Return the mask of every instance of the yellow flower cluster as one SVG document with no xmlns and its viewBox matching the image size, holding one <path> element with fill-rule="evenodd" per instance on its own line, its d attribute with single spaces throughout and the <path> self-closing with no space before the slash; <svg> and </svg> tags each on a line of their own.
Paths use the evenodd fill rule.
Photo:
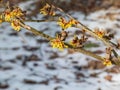
<svg viewBox="0 0 120 90">
<path fill-rule="evenodd" d="M 102 63 L 106 66 L 111 66 L 112 64 L 113 63 L 109 60 L 106 60 Z"/>
<path fill-rule="evenodd" d="M 3 14 L 2 16 L 3 16 L 5 21 L 8 22 L 10 22 L 12 27 L 13 27 L 14 30 L 19 31 L 21 27 L 19 23 L 20 23 L 20 20 L 17 18 L 22 18 L 24 15 L 23 11 L 18 7 L 15 7 L 15 8 L 11 10 L 12 9 L 6 9 Z"/>
<path fill-rule="evenodd" d="M 16 19 L 11 22 L 11 26 L 12 26 L 14 30 L 19 31 L 20 31 L 21 25 L 20 27 L 19 20 Z"/>
<path fill-rule="evenodd" d="M 50 5 L 48 4 L 46 4 L 41 10 L 40 8 L 40 13 L 44 15 L 49 15 L 54 16 L 55 14 L 56 13 L 52 10 L 50 9 L 52 9 Z"/>
<path fill-rule="evenodd" d="M 105 35 L 105 31 L 103 30 L 100 31 L 99 29 L 95 29 L 94 32 L 95 33 L 100 37 L 103 37 Z"/>
<path fill-rule="evenodd" d="M 64 42 L 59 39 L 61 38 L 56 37 L 56 38 L 51 40 L 50 43 L 53 48 L 58 48 L 59 50 L 63 50 L 64 48 L 68 48 L 67 47 L 64 43 Z"/>
<path fill-rule="evenodd" d="M 11 11 L 10 9 L 6 9 L 4 12 L 5 21 L 9 22 L 13 19 L 17 17 L 19 17 L 23 16 L 23 14 L 22 10 L 18 7 L 15 8 Z"/>
<path fill-rule="evenodd" d="M 73 25 L 77 25 L 78 23 L 79 22 L 74 19 L 70 19 L 68 22 L 65 18 L 60 17 L 58 21 L 58 23 L 62 28 L 63 30 L 73 26 Z"/>
<path fill-rule="evenodd" d="M 11 15 L 13 17 L 20 17 L 24 15 L 23 11 L 18 7 L 16 7 L 16 8 L 12 10 Z"/>
</svg>

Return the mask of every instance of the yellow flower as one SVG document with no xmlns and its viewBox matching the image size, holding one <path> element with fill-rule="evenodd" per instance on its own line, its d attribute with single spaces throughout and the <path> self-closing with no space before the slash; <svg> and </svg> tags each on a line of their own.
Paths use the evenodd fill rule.
<svg viewBox="0 0 120 90">
<path fill-rule="evenodd" d="M 106 60 L 102 63 L 106 66 L 111 66 L 112 64 L 113 63 L 109 60 Z"/>
<path fill-rule="evenodd" d="M 0 18 L 0 23 L 2 23 L 2 20 Z"/>
<path fill-rule="evenodd" d="M 11 22 L 11 26 L 12 26 L 14 30 L 19 31 L 20 31 L 21 26 L 20 25 L 18 20 L 16 19 Z"/>
<path fill-rule="evenodd" d="M 8 13 L 6 16 L 5 14 L 5 21 L 8 21 L 8 23 L 11 19 L 11 17 Z"/>
<path fill-rule="evenodd" d="M 61 27 L 63 30 L 73 26 L 73 25 L 77 25 L 78 23 L 79 22 L 74 19 L 70 19 L 69 21 L 65 20 L 65 18 L 60 17 L 58 21 L 58 23 Z"/>
<path fill-rule="evenodd" d="M 70 27 L 71 27 L 71 22 L 68 21 L 68 23 L 65 19 L 65 18 L 60 17 L 58 21 L 58 23 L 61 27 L 62 29 L 66 29 Z"/>
<path fill-rule="evenodd" d="M 7 9 L 4 11 L 4 15 L 5 21 L 10 22 L 11 18 L 11 13 L 10 9 Z"/>
<path fill-rule="evenodd" d="M 50 5 L 48 4 L 46 4 L 41 10 L 40 8 L 40 13 L 44 15 L 49 15 L 54 16 L 55 14 L 56 13 L 52 10 L 50 9 L 52 9 Z"/>
<path fill-rule="evenodd" d="M 56 38 L 51 40 L 50 43 L 53 48 L 58 48 L 59 50 L 63 50 L 63 48 L 67 48 L 68 47 L 64 44 L 65 43 L 61 41 L 60 38 L 56 37 Z"/>
<path fill-rule="evenodd" d="M 70 25 L 76 25 L 80 22 L 76 21 L 78 20 L 72 19 L 68 22 L 72 24 Z"/>
<path fill-rule="evenodd" d="M 103 37 L 105 35 L 105 31 L 103 30 L 100 31 L 99 29 L 95 29 L 94 32 L 95 33 L 100 37 Z"/>
<path fill-rule="evenodd" d="M 0 15 L 0 22 L 1 24 L 3 20 L 2 19 L 2 15 Z"/>
<path fill-rule="evenodd" d="M 22 10 L 18 7 L 15 7 L 13 10 L 7 9 L 4 11 L 4 18 L 6 22 L 10 22 L 14 19 L 18 17 L 21 18 L 25 15 L 24 14 Z"/>
<path fill-rule="evenodd" d="M 19 17 L 23 15 L 23 14 L 22 10 L 18 7 L 14 8 L 16 9 L 13 9 L 12 13 L 11 11 L 11 15 L 14 19 L 14 17 Z"/>
<path fill-rule="evenodd" d="M 10 13 L 7 13 L 5 16 L 5 21 L 9 21 L 8 22 L 11 20 L 11 16 Z"/>
</svg>

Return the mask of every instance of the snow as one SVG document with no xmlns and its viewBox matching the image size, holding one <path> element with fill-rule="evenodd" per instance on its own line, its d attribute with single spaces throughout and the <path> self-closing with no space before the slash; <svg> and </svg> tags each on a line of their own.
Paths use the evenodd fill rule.
<svg viewBox="0 0 120 90">
<path fill-rule="evenodd" d="M 92 60 L 96 61 L 94 58 L 87 56 L 77 52 L 70 52 L 69 50 L 65 49 L 64 51 L 60 51 L 56 49 L 51 48 L 49 44 L 49 42 L 44 42 L 38 43 L 37 40 L 40 39 L 44 40 L 44 39 L 40 37 L 30 36 L 26 36 L 25 33 L 29 31 L 22 30 L 21 32 L 16 32 L 9 27 L 7 23 L 5 23 L 1 25 L 0 32 L 0 85 L 5 84 L 9 85 L 8 88 L 2 89 L 0 87 L 0 90 L 119 90 L 120 86 L 120 73 L 116 73 L 108 72 L 105 70 L 110 69 L 114 66 L 104 68 L 102 69 L 94 69 L 88 68 L 86 69 L 82 67 L 89 65 L 88 64 L 88 62 Z M 99 19 L 100 16 L 104 16 L 106 13 L 111 12 L 120 13 L 120 10 L 111 8 L 107 10 L 102 10 L 92 13 L 85 18 L 84 16 L 85 15 L 80 12 L 76 12 L 72 13 L 72 16 L 76 18 L 86 25 L 92 29 L 96 27 L 103 28 L 101 29 L 106 29 L 110 28 L 116 31 L 116 36 L 114 37 L 120 38 L 119 34 L 120 34 L 119 28 L 114 26 L 117 24 L 120 24 L 119 21 L 114 20 L 112 21 L 107 18 L 101 18 Z M 60 30 L 57 26 L 55 22 L 49 23 L 50 22 L 40 23 L 32 23 L 28 22 L 25 24 L 27 24 L 34 27 L 39 30 L 44 30 L 42 31 L 52 36 L 54 36 L 56 32 Z M 88 49 L 94 51 L 98 50 L 102 50 L 102 52 L 105 48 L 104 44 L 100 42 L 95 39 L 89 38 L 89 41 L 99 43 L 101 47 L 95 48 Z M 25 9 L 34 1 L 27 1 L 29 2 L 21 3 L 20 6 L 24 9 Z M 30 47 L 39 47 L 38 49 L 33 51 L 31 50 L 26 50 L 26 48 L 22 48 L 25 46 L 32 48 Z M 108 75 L 112 75 L 112 81 L 106 80 L 104 77 Z M 94 73 L 98 73 L 99 74 L 95 77 L 91 77 L 90 75 Z M 28 82 L 25 82 L 25 80 L 26 80 L 36 81 L 32 83 Z M 12 33 L 16 33 L 19 35 L 12 35 L 14 36 L 9 35 Z M 68 30 L 73 33 L 73 30 L 71 30 L 76 28 L 72 28 Z M 40 19 L 43 17 L 40 15 L 36 17 Z M 34 57 L 32 56 L 36 57 L 30 60 L 30 57 Z M 116 18 L 120 18 L 118 14 L 118 17 L 116 14 Z M 118 71 L 120 71 L 119 67 L 118 66 Z M 48 29 L 46 31 L 46 25 Z M 76 75 L 81 75 L 79 76 Z"/>
</svg>

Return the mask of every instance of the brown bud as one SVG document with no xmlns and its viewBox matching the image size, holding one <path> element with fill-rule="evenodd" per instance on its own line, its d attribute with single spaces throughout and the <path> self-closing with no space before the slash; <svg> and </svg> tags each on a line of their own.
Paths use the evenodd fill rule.
<svg viewBox="0 0 120 90">
<path fill-rule="evenodd" d="M 106 47 L 106 52 L 107 54 L 111 54 L 112 48 L 113 47 L 108 47 L 107 49 Z"/>
<path fill-rule="evenodd" d="M 68 35 L 69 34 L 65 31 L 63 31 L 62 30 L 60 39 L 63 41 L 65 40 Z"/>
</svg>

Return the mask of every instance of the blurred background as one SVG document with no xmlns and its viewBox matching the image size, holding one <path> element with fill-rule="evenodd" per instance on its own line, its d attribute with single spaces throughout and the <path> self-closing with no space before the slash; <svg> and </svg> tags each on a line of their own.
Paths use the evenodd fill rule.
<svg viewBox="0 0 120 90">
<path fill-rule="evenodd" d="M 108 67 L 104 66 L 102 62 L 91 57 L 82 54 L 78 52 L 74 52 L 73 50 L 67 49 L 60 51 L 51 47 L 49 41 L 41 37 L 33 35 L 32 33 L 24 29 L 19 32 L 13 30 L 9 23 L 2 23 L 0 26 L 0 90 L 91 90 L 119 90 L 120 86 L 120 67 L 112 65 Z M 3 0 L 3 3 L 7 3 L 9 1 L 11 6 L 16 5 L 23 9 L 21 10 L 27 11 L 27 16 L 26 14 L 27 19 L 39 20 L 48 19 L 44 15 L 40 14 L 40 9 L 47 3 L 55 5 L 61 8 L 66 12 L 93 30 L 96 28 L 100 28 L 101 30 L 105 30 L 110 33 L 114 34 L 115 39 L 112 40 L 115 42 L 120 38 L 120 0 L 7 0 Z M 31 26 L 49 35 L 53 36 L 62 29 L 54 22 L 39 22 L 41 23 L 33 22 L 26 22 L 26 24 Z M 97 54 L 104 56 L 106 47 L 101 41 L 97 40 L 88 34 L 87 36 L 89 37 L 85 49 L 89 50 Z M 75 35 L 81 36 L 81 30 L 74 28 L 68 28 L 69 36 L 68 41 Z M 3 10 L 3 6 L 4 5 L 0 4 L 0 12 L 4 11 Z M 117 52 L 120 54 L 120 51 Z"/>
</svg>

